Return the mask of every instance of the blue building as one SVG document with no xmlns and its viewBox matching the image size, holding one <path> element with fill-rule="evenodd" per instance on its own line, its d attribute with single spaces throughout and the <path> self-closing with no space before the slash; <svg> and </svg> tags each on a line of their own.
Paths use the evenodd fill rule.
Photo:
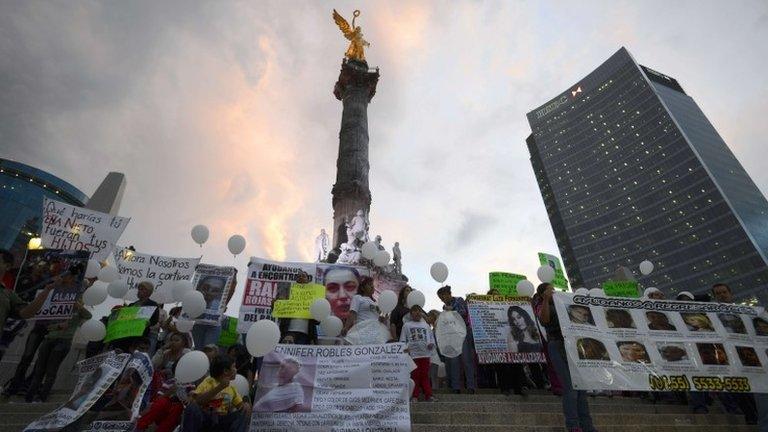
<svg viewBox="0 0 768 432">
<path fill-rule="evenodd" d="M 768 302 L 768 202 L 695 102 L 675 79 L 637 63 L 626 49 L 622 48 L 594 71 L 554 98 L 527 114 L 532 133 L 527 139 L 532 165 L 572 287 L 598 287 L 621 266 L 637 269 L 638 262 L 650 259 L 657 268 L 648 276 L 638 276 L 642 286 L 657 286 L 670 296 L 679 291 L 707 292 L 715 282 L 728 282 L 738 300 Z"/>
<path fill-rule="evenodd" d="M 0 248 L 10 250 L 16 258 L 19 265 L 24 256 L 24 252 L 30 239 L 39 236 L 41 229 L 41 216 L 44 197 L 83 207 L 87 204 L 89 197 L 71 184 L 51 174 L 31 166 L 5 159 L 0 159 Z"/>
</svg>

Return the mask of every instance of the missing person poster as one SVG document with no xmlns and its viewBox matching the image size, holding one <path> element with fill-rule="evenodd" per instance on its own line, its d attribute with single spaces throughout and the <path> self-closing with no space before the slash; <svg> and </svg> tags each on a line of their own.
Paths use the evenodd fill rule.
<svg viewBox="0 0 768 432">
<path fill-rule="evenodd" d="M 31 432 L 59 430 L 77 420 L 95 404 L 120 375 L 129 359 L 129 354 L 117 354 L 114 350 L 80 361 L 77 365 L 78 381 L 71 397 L 60 407 L 25 427 L 24 432 Z"/>
<path fill-rule="evenodd" d="M 574 388 L 582 390 L 689 391 L 744 392 L 768 393 L 768 317 L 759 315 L 758 310 L 751 307 L 731 304 L 651 300 L 620 298 L 598 298 L 557 292 L 554 298 L 556 309 L 565 341 L 565 348 Z"/>
<path fill-rule="evenodd" d="M 331 313 L 339 318 L 344 322 L 349 315 L 352 299 L 358 292 L 359 285 L 364 277 L 372 276 L 367 268 L 333 264 L 318 264 L 316 270 L 316 282 L 325 286 L 325 295 L 331 306 Z M 377 288 L 381 290 L 394 288 L 398 286 L 391 281 L 386 281 L 385 278 L 379 278 L 378 284 L 375 280 L 374 289 Z"/>
<path fill-rule="evenodd" d="M 200 258 L 185 258 L 169 257 L 140 253 L 126 248 L 118 247 L 113 254 L 120 277 L 129 285 L 130 290 L 126 298 L 134 297 L 139 283 L 143 281 L 149 281 L 155 286 L 151 299 L 161 304 L 174 302 L 172 292 L 173 282 L 183 280 L 191 280 L 196 267 L 199 263 Z"/>
<path fill-rule="evenodd" d="M 112 311 L 108 320 L 104 342 L 108 343 L 114 340 L 122 339 L 128 337 L 138 337 L 143 335 L 157 307 L 153 306 L 125 306 Z"/>
<path fill-rule="evenodd" d="M 272 319 L 272 306 L 277 299 L 289 299 L 291 285 L 296 282 L 298 276 L 302 271 L 308 274 L 309 282 L 312 282 L 316 267 L 314 263 L 286 262 L 276 262 L 252 257 L 248 267 L 248 273 L 238 318 L 238 333 L 246 333 L 252 324 L 262 319 Z"/>
<path fill-rule="evenodd" d="M 194 288 L 203 294 L 206 304 L 203 314 L 195 319 L 195 323 L 206 325 L 215 326 L 219 325 L 227 305 L 227 301 L 233 288 L 233 282 L 236 275 L 236 269 L 233 267 L 224 267 L 205 264 L 200 264 L 196 267 L 192 283 Z"/>
<path fill-rule="evenodd" d="M 528 278 L 524 275 L 504 272 L 489 272 L 489 289 L 498 291 L 498 294 L 505 296 L 517 296 L 517 283 Z"/>
<path fill-rule="evenodd" d="M 298 345 L 278 345 L 275 350 L 265 356 L 260 373 L 260 386 L 255 394 L 249 432 L 263 432 L 280 430 L 301 431 L 334 430 L 355 431 L 410 431 L 409 392 L 409 357 L 404 351 L 405 345 L 400 343 L 378 345 L 338 346 Z"/>
<path fill-rule="evenodd" d="M 115 216 L 49 199 L 44 197 L 41 242 L 44 248 L 83 251 L 93 253 L 92 258 L 102 262 L 107 258 L 130 221 L 130 218 Z"/>
<path fill-rule="evenodd" d="M 468 296 L 467 303 L 471 324 L 471 328 L 479 363 L 483 364 L 496 363 L 523 363 L 546 362 L 541 336 L 529 298 L 524 297 L 491 296 Z"/>
<path fill-rule="evenodd" d="M 83 291 L 83 282 L 85 271 L 90 254 L 85 251 L 77 251 L 42 249 L 28 250 L 17 278 L 15 288 L 20 297 L 26 301 L 30 301 L 36 296 L 37 292 L 49 284 L 54 286 L 41 309 L 36 313 L 34 320 L 68 320 L 72 315 L 76 300 Z"/>
<path fill-rule="evenodd" d="M 539 261 L 541 266 L 549 266 L 555 270 L 555 276 L 551 283 L 554 287 L 567 292 L 569 286 L 560 260 L 557 256 L 550 254 L 539 252 L 538 255 Z"/>
</svg>

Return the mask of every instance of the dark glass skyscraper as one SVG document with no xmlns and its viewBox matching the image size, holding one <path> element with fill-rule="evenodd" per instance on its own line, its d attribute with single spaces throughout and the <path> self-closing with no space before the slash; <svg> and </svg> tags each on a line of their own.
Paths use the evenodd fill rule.
<svg viewBox="0 0 768 432">
<path fill-rule="evenodd" d="M 527 115 L 532 132 L 527 141 L 532 163 L 567 272 L 573 287 L 595 287 L 611 277 L 619 265 L 635 269 L 640 261 L 650 259 L 656 267 L 651 275 L 637 277 L 642 285 L 659 287 L 669 295 L 685 290 L 697 293 L 708 291 L 714 282 L 727 282 L 739 300 L 759 299 L 765 305 L 768 294 L 768 202 L 703 113 L 675 79 L 636 63 L 627 50 L 622 48 L 581 81 Z"/>
</svg>

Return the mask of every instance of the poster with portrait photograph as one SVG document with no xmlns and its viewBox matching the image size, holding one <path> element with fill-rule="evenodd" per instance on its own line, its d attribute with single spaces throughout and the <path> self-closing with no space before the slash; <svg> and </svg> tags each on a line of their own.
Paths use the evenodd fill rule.
<svg viewBox="0 0 768 432">
<path fill-rule="evenodd" d="M 467 297 L 467 304 L 471 323 L 471 329 L 479 363 L 483 364 L 500 363 L 524 363 L 545 362 L 540 330 L 535 318 L 529 298 L 518 297 L 477 295 Z"/>
<path fill-rule="evenodd" d="M 275 300 L 289 298 L 291 285 L 296 282 L 298 276 L 302 271 L 308 274 L 309 282 L 315 282 L 316 263 L 286 262 L 279 262 L 253 257 L 249 263 L 247 276 L 239 313 L 237 329 L 239 333 L 246 333 L 252 324 L 262 319 L 272 319 L 272 307 Z"/>
<path fill-rule="evenodd" d="M 49 294 L 45 302 L 33 319 L 38 320 L 68 320 L 72 315 L 75 303 L 84 290 L 83 281 L 90 254 L 85 251 L 75 251 L 48 249 L 27 250 L 24 261 L 19 271 L 16 281 L 15 290 L 22 299 L 28 302 L 32 301 L 40 290 L 44 288 L 49 284 L 53 284 L 54 288 Z"/>
<path fill-rule="evenodd" d="M 376 345 L 334 346 L 310 345 L 280 345 L 264 357 L 259 378 L 259 385 L 254 397 L 249 432 L 285 431 L 318 431 L 343 430 L 407 432 L 411 430 L 409 392 L 410 357 L 404 351 L 405 345 L 401 343 Z"/>
<path fill-rule="evenodd" d="M 565 341 L 566 353 L 574 387 L 583 390 L 689 391 L 768 392 L 768 322 L 762 311 L 752 307 L 732 304 L 621 298 L 614 297 L 602 298 L 562 293 L 557 293 L 554 298 L 556 309 Z"/>
<path fill-rule="evenodd" d="M 78 419 L 94 405 L 111 386 L 120 375 L 129 359 L 130 354 L 118 354 L 113 350 L 81 361 L 76 365 L 78 380 L 70 398 L 55 410 L 43 416 L 26 427 L 23 432 L 57 431 L 67 426 Z"/>
<path fill-rule="evenodd" d="M 371 276 L 370 271 L 364 267 L 360 267 L 336 264 L 317 264 L 316 269 L 316 282 L 326 287 L 326 298 L 331 305 L 331 313 L 344 321 L 349 315 L 352 299 L 358 292 L 358 288 L 363 277 Z M 382 283 L 381 288 L 385 287 Z"/>
<path fill-rule="evenodd" d="M 199 317 L 195 318 L 195 323 L 212 326 L 218 326 L 224 314 L 230 294 L 233 289 L 233 282 L 237 271 L 234 267 L 226 266 L 218 266 L 206 264 L 200 264 L 196 267 L 192 282 L 194 289 L 202 293 L 206 304 L 204 312 Z"/>
</svg>

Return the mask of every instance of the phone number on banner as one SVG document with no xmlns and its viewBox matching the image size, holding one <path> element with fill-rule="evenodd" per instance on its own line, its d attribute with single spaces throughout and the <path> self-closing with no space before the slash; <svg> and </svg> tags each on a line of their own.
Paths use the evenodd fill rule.
<svg viewBox="0 0 768 432">
<path fill-rule="evenodd" d="M 751 392 L 751 386 L 747 377 L 726 377 L 696 376 L 691 377 L 690 381 L 686 375 L 649 375 L 649 382 L 650 390 L 659 391 L 688 391 L 692 390 L 701 391 L 747 392 Z"/>
</svg>

